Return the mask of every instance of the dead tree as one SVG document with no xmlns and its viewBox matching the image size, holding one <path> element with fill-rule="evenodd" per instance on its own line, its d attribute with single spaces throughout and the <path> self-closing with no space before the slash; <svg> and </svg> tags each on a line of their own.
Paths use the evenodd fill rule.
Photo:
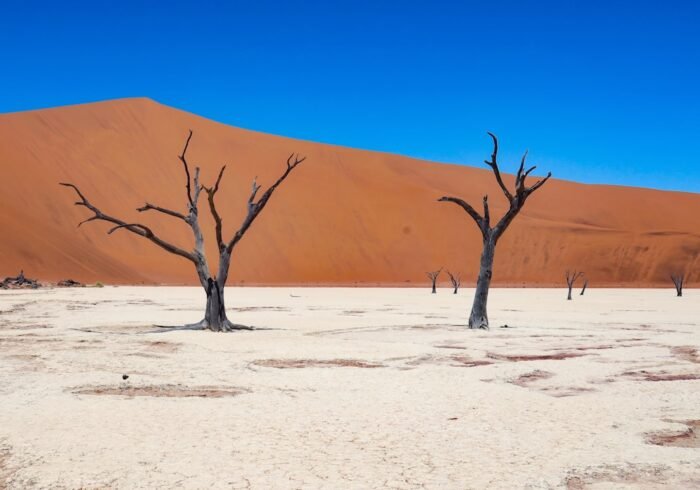
<svg viewBox="0 0 700 490">
<path fill-rule="evenodd" d="M 535 170 L 535 166 L 525 169 L 527 150 L 523 156 L 518 170 L 515 176 L 514 192 L 510 191 L 504 182 L 497 163 L 498 149 L 498 141 L 496 136 L 489 131 L 488 135 L 492 138 L 494 147 L 491 159 L 484 162 L 492 169 L 498 184 L 508 201 L 509 208 L 500 220 L 492 228 L 487 195 L 483 199 L 483 215 L 479 214 L 470 204 L 460 198 L 444 196 L 437 201 L 454 203 L 461 207 L 474 220 L 482 235 L 483 243 L 483 248 L 480 261 L 480 271 L 478 276 L 474 300 L 469 320 L 469 329 L 488 329 L 487 300 L 492 275 L 496 244 L 505 231 L 523 207 L 528 197 L 543 185 L 551 176 L 551 172 L 545 177 L 529 187 L 525 185 L 526 178 Z"/>
<path fill-rule="evenodd" d="M 432 285 L 432 294 L 436 294 L 436 285 L 437 279 L 439 275 L 442 270 L 442 268 L 439 269 L 439 270 L 431 272 L 426 272 L 427 276 L 431 279 Z"/>
<path fill-rule="evenodd" d="M 457 276 L 453 275 L 448 269 L 447 273 L 454 289 L 453 294 L 457 294 L 458 290 L 461 285 L 461 275 L 458 274 Z"/>
<path fill-rule="evenodd" d="M 232 252 L 236 246 L 265 207 L 274 192 L 297 166 L 306 159 L 294 154 L 289 156 L 285 171 L 260 197 L 256 199 L 261 187 L 254 178 L 250 195 L 247 202 L 247 213 L 239 228 L 229 240 L 224 239 L 222 228 L 222 219 L 216 208 L 215 197 L 219 189 L 226 166 L 221 167 L 213 187 L 206 187 L 200 183 L 200 167 L 195 167 L 192 176 L 187 158 L 187 151 L 193 135 L 190 131 L 179 159 L 182 164 L 186 179 L 187 212 L 183 213 L 146 202 L 142 207 L 136 208 L 138 212 L 154 211 L 182 221 L 191 228 L 194 241 L 194 248 L 190 250 L 171 244 L 158 236 L 148 227 L 142 224 L 122 220 L 104 213 L 90 202 L 75 184 L 62 182 L 61 185 L 72 188 L 80 199 L 74 205 L 86 207 L 93 215 L 81 222 L 78 226 L 91 221 L 103 221 L 115 225 L 108 230 L 108 235 L 121 229 L 144 238 L 166 251 L 184 258 L 194 265 L 200 284 L 204 288 L 207 300 L 204 318 L 199 322 L 187 327 L 207 329 L 214 331 L 227 331 L 253 328 L 230 322 L 227 318 L 224 299 L 224 290 L 228 276 Z M 204 238 L 199 221 L 199 198 L 203 191 L 206 195 L 208 206 L 215 223 L 215 233 L 219 258 L 216 273 L 212 273 L 205 253 Z"/>
<path fill-rule="evenodd" d="M 581 296 L 583 296 L 586 290 L 588 284 L 588 280 L 587 277 L 584 281 L 584 283 L 582 289 L 580 293 Z"/>
<path fill-rule="evenodd" d="M 681 274 L 671 274 L 671 278 L 674 284 L 677 293 L 677 297 L 682 297 L 682 292 L 685 279 L 685 274 L 683 273 L 679 273 Z"/>
<path fill-rule="evenodd" d="M 22 269 L 17 277 L 7 277 L 2 281 L 0 283 L 0 289 L 37 289 L 42 286 L 37 280 L 31 279 L 26 278 Z"/>
<path fill-rule="evenodd" d="M 567 270 L 566 273 L 566 280 L 568 288 L 568 293 L 567 300 L 572 300 L 572 289 L 574 284 L 576 280 L 584 275 L 584 272 L 579 272 L 573 271 L 573 273 Z M 585 291 L 585 286 L 584 289 Z"/>
</svg>

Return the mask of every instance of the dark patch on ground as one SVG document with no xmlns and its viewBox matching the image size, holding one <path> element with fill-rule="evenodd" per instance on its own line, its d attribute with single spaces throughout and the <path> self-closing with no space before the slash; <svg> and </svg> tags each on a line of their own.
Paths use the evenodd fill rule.
<svg viewBox="0 0 700 490">
<path fill-rule="evenodd" d="M 267 367 L 279 369 L 321 368 L 336 367 L 371 368 L 377 368 L 384 367 L 383 364 L 374 362 L 351 359 L 332 359 L 328 360 L 316 359 L 264 359 L 253 361 L 252 364 L 263 367 Z"/>
<path fill-rule="evenodd" d="M 493 362 L 485 360 L 475 360 L 470 358 L 466 356 L 461 356 L 455 355 L 449 357 L 449 361 L 453 362 L 452 366 L 459 367 L 474 367 L 493 364 Z"/>
<path fill-rule="evenodd" d="M 345 310 L 341 313 L 344 315 L 349 316 L 360 316 L 366 313 L 366 311 L 364 310 Z"/>
<path fill-rule="evenodd" d="M 542 391 L 551 396 L 559 398 L 575 396 L 587 393 L 595 392 L 596 390 L 592 388 L 579 386 L 560 386 L 558 387 L 550 387 L 542 388 L 541 392 Z"/>
<path fill-rule="evenodd" d="M 33 334 L 25 334 L 9 337 L 0 337 L 0 344 L 6 343 L 7 344 L 18 344 L 41 343 L 58 343 L 62 341 L 62 340 L 58 338 L 42 337 L 37 336 Z"/>
<path fill-rule="evenodd" d="M 611 349 L 615 348 L 615 346 L 609 345 L 597 345 L 595 346 L 588 346 L 576 347 L 573 349 L 579 351 L 596 350 L 604 350 Z"/>
<path fill-rule="evenodd" d="M 679 422 L 686 425 L 686 429 L 679 432 L 670 431 L 658 432 L 647 434 L 646 443 L 662 446 L 666 446 L 692 448 L 700 448 L 700 420 L 690 420 Z"/>
<path fill-rule="evenodd" d="M 514 362 L 550 360 L 564 360 L 564 359 L 580 357 L 584 356 L 585 354 L 570 352 L 560 352 L 553 354 L 518 355 L 499 354 L 490 352 L 487 353 L 487 357 L 498 360 Z"/>
<path fill-rule="evenodd" d="M 230 309 L 239 312 L 246 312 L 267 311 L 277 311 L 286 312 L 291 310 L 287 307 L 269 306 L 249 306 L 247 307 L 235 307 Z"/>
<path fill-rule="evenodd" d="M 19 303 L 14 305 L 6 310 L 0 310 L 0 315 L 20 313 L 26 311 L 28 306 L 33 305 L 39 302 L 35 300 L 31 300 L 33 301 L 28 301 L 23 303 Z"/>
<path fill-rule="evenodd" d="M 143 345 L 152 351 L 160 352 L 173 353 L 180 349 L 180 344 L 172 342 L 162 341 L 144 341 Z"/>
<path fill-rule="evenodd" d="M 694 363 L 700 363 L 700 355 L 697 348 L 690 346 L 678 346 L 676 347 L 672 347 L 671 350 L 672 354 L 681 359 L 687 361 Z"/>
<path fill-rule="evenodd" d="M 130 386 L 131 385 L 116 386 L 100 385 L 80 387 L 72 390 L 72 393 L 80 395 L 100 395 L 123 396 L 131 398 L 136 397 L 160 397 L 183 398 L 195 397 L 206 398 L 218 398 L 236 396 L 250 392 L 245 388 L 217 386 L 208 386 L 190 387 L 177 384 L 160 385 Z"/>
<path fill-rule="evenodd" d="M 535 370 L 524 374 L 520 376 L 509 382 L 518 386 L 525 387 L 534 382 L 541 380 L 548 379 L 554 376 L 554 373 L 546 371 L 539 370 Z"/>
<path fill-rule="evenodd" d="M 621 374 L 622 376 L 629 377 L 639 380 L 656 382 L 667 381 L 677 381 L 700 380 L 700 374 L 694 373 L 681 373 L 671 374 L 664 371 L 654 373 L 644 370 L 640 370 L 638 371 L 626 371 Z"/>
<path fill-rule="evenodd" d="M 474 367 L 495 364 L 491 361 L 482 359 L 473 359 L 468 356 L 460 355 L 445 356 L 429 355 L 420 356 L 413 358 L 404 364 L 411 367 L 404 367 L 401 369 L 411 369 L 416 366 L 427 364 L 434 365 L 438 365 L 447 364 L 453 367 Z"/>
<path fill-rule="evenodd" d="M 551 386 L 547 387 L 533 387 L 533 388 L 550 396 L 559 398 L 579 395 L 581 394 L 595 391 L 594 389 L 581 386 Z M 535 370 L 519 376 L 509 382 L 509 383 L 526 388 L 530 388 L 530 385 L 538 381 L 552 378 L 555 373 L 541 370 Z"/>
</svg>

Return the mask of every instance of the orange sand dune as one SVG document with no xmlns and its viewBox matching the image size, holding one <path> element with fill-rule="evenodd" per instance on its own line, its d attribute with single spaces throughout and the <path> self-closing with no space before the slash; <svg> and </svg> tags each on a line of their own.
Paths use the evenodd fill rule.
<svg viewBox="0 0 700 490">
<path fill-rule="evenodd" d="M 0 163 L 2 170 L 0 229 L 0 275 L 14 275 L 22 268 L 28 276 L 50 281 L 64 278 L 111 283 L 196 283 L 192 264 L 124 231 L 108 236 L 106 223 L 90 223 L 76 230 L 76 224 L 87 216 L 84 209 L 73 206 L 74 195 L 57 182 L 75 182 L 97 206 L 128 221 L 144 221 L 167 239 L 188 248 L 193 245 L 189 227 L 173 219 L 135 212 L 145 201 L 184 211 L 184 174 L 177 158 L 189 128 L 194 131 L 189 160 L 201 166 L 204 183 L 212 183 L 221 164 L 229 165 L 218 197 L 226 234 L 233 233 L 242 219 L 253 176 L 265 186 L 283 170 L 287 156 L 296 151 L 308 157 L 276 194 L 234 253 L 230 283 L 240 284 L 425 284 L 425 272 L 444 266 L 463 275 L 466 283 L 476 278 L 481 242 L 476 228 L 464 211 L 451 204 L 435 202 L 443 194 L 458 195 L 478 205 L 484 192 L 491 196 L 492 214 L 502 213 L 506 204 L 489 170 L 426 162 L 400 156 L 301 141 L 230 127 L 144 99 L 129 99 L 30 112 L 0 115 Z M 566 268 L 584 269 L 593 285 L 649 286 L 667 283 L 671 271 L 700 272 L 700 195 L 576 183 L 553 180 L 536 193 L 500 242 L 496 258 L 495 283 L 503 285 L 545 285 L 561 283 Z M 213 227 L 207 215 L 204 225 L 211 246 Z M 484 155 L 490 150 L 485 140 Z"/>
</svg>

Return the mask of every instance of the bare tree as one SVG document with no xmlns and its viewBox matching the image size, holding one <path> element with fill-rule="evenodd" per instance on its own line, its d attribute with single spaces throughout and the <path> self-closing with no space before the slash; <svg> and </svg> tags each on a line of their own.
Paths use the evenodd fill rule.
<svg viewBox="0 0 700 490">
<path fill-rule="evenodd" d="M 454 289 L 453 294 L 457 294 L 458 290 L 461 285 L 461 275 L 457 273 L 457 276 L 453 275 L 448 269 L 447 273 Z"/>
<path fill-rule="evenodd" d="M 584 275 L 584 272 L 579 272 L 573 271 L 573 273 L 567 270 L 566 273 L 566 280 L 568 288 L 568 293 L 567 300 L 572 300 L 572 289 L 574 284 L 576 280 Z"/>
<path fill-rule="evenodd" d="M 581 296 L 583 296 L 586 290 L 588 284 L 588 280 L 587 277 L 584 281 L 584 283 L 582 289 L 580 293 Z"/>
<path fill-rule="evenodd" d="M 108 230 L 108 235 L 118 230 L 125 230 L 148 240 L 166 251 L 179 256 L 193 263 L 200 283 L 206 293 L 207 300 L 204 319 L 187 327 L 224 331 L 253 328 L 230 322 L 227 317 L 224 300 L 224 290 L 228 275 L 232 251 L 262 211 L 277 188 L 300 163 L 306 159 L 293 154 L 288 157 L 286 169 L 279 178 L 256 200 L 257 195 L 261 188 L 254 178 L 250 195 L 247 202 L 247 213 L 240 227 L 229 240 L 224 240 L 222 229 L 222 219 L 217 210 L 215 200 L 226 166 L 222 167 L 213 186 L 208 188 L 200 183 L 200 168 L 196 166 L 192 177 L 186 154 L 193 135 L 190 131 L 179 159 L 183 166 L 186 178 L 187 213 L 183 213 L 158 206 L 147 202 L 142 207 L 136 208 L 138 212 L 154 211 L 182 221 L 191 228 L 194 240 L 194 249 L 188 250 L 169 243 L 158 236 L 148 227 L 142 224 L 125 221 L 104 213 L 90 202 L 75 184 L 69 183 L 60 183 L 75 190 L 79 199 L 74 205 L 86 207 L 93 215 L 81 222 L 78 226 L 91 221 L 103 221 L 115 225 Z M 203 190 L 205 192 L 210 210 L 215 222 L 215 232 L 219 257 L 216 274 L 212 274 L 205 252 L 204 239 L 199 220 L 199 199 Z"/>
<path fill-rule="evenodd" d="M 681 274 L 671 274 L 671 278 L 674 284 L 677 294 L 678 297 L 682 297 L 682 292 L 685 279 L 685 274 L 683 273 L 679 273 Z"/>
<path fill-rule="evenodd" d="M 509 203 L 509 208 L 496 225 L 492 227 L 488 203 L 488 196 L 483 197 L 483 215 L 479 214 L 472 206 L 460 198 L 444 196 L 437 201 L 454 203 L 464 209 L 475 222 L 481 232 L 483 240 L 483 248 L 480 261 L 480 271 L 478 276 L 474 300 L 469 320 L 469 329 L 489 329 L 487 310 L 487 302 L 489 289 L 493 271 L 493 266 L 496 244 L 507 228 L 523 207 L 528 197 L 543 185 L 551 176 L 551 172 L 545 177 L 529 187 L 525 185 L 526 178 L 535 170 L 535 166 L 525 169 L 527 150 L 523 156 L 515 178 L 515 188 L 512 194 L 503 181 L 497 162 L 498 148 L 498 141 L 496 136 L 489 131 L 488 135 L 492 138 L 494 147 L 491 159 L 484 162 L 491 167 L 497 182 Z"/>
<path fill-rule="evenodd" d="M 432 294 L 436 294 L 436 282 L 439 275 L 442 270 L 442 266 L 439 270 L 431 272 L 426 272 L 427 276 L 431 279 L 432 285 Z"/>
</svg>

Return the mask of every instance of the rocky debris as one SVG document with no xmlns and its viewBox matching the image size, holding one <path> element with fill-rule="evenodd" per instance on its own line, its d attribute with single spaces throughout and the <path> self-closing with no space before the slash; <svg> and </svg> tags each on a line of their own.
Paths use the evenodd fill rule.
<svg viewBox="0 0 700 490">
<path fill-rule="evenodd" d="M 66 279 L 62 280 L 57 283 L 57 287 L 84 287 L 84 284 L 81 283 L 72 279 Z"/>
<path fill-rule="evenodd" d="M 36 289 L 42 286 L 37 280 L 31 279 L 26 278 L 22 269 L 17 277 L 6 277 L 0 284 L 0 289 Z"/>
</svg>

